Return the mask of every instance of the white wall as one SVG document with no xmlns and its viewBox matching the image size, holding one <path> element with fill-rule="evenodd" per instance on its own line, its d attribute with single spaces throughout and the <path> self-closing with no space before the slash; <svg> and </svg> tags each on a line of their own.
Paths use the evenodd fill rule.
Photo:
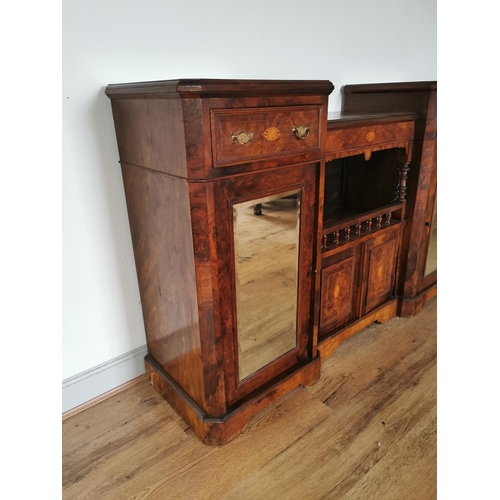
<svg viewBox="0 0 500 500">
<path fill-rule="evenodd" d="M 105 85 L 113 83 L 183 78 L 327 79 L 336 86 L 329 103 L 329 111 L 339 111 L 341 106 L 341 87 L 346 84 L 403 81 L 436 80 L 436 0 L 331 0 L 180 1 L 164 0 L 64 0 L 63 6 L 63 380 L 74 380 L 86 373 L 94 374 L 109 361 L 137 351 L 146 344 L 110 103 L 104 92 Z M 81 393 L 66 409 L 92 397 Z M 103 384 L 95 391 L 102 392 L 111 388 Z"/>
</svg>

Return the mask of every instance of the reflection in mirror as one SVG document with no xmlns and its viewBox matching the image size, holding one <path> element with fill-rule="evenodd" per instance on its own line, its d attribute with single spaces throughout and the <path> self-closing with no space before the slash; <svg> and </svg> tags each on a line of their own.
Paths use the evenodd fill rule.
<svg viewBox="0 0 500 500">
<path fill-rule="evenodd" d="M 428 246 L 424 276 L 426 276 L 431 273 L 437 270 L 437 201 L 436 199 L 433 216 L 431 224 L 431 229 Z"/>
<path fill-rule="evenodd" d="M 239 371 L 239 379 L 242 380 L 287 352 L 296 347 L 296 330 L 298 279 L 298 261 L 300 210 L 300 189 L 233 205 L 233 220 L 235 261 L 236 307 Z"/>
</svg>

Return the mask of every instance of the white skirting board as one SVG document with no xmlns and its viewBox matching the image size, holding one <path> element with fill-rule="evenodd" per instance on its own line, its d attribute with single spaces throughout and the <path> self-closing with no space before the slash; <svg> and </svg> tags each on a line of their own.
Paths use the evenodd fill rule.
<svg viewBox="0 0 500 500">
<path fill-rule="evenodd" d="M 145 373 L 144 357 L 147 353 L 147 346 L 145 345 L 134 350 L 72 377 L 63 380 L 62 385 L 62 413 L 68 411 L 128 382 L 133 379 Z"/>
</svg>

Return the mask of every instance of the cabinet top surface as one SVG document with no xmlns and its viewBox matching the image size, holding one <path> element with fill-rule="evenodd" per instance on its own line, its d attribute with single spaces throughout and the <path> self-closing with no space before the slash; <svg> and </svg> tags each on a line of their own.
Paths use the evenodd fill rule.
<svg viewBox="0 0 500 500">
<path fill-rule="evenodd" d="M 177 95 L 184 97 L 199 97 L 238 96 L 281 95 L 302 95 L 306 94 L 327 95 L 333 91 L 334 87 L 330 81 L 326 80 L 247 80 L 225 79 L 180 79 L 174 80 L 113 84 L 107 86 L 105 92 L 109 98 L 140 97 L 173 97 Z"/>
</svg>

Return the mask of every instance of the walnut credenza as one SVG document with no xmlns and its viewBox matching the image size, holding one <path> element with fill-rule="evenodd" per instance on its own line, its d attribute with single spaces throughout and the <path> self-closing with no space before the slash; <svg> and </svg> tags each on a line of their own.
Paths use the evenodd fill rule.
<svg viewBox="0 0 500 500">
<path fill-rule="evenodd" d="M 327 120 L 327 102 L 333 86 L 329 81 L 176 80 L 107 86 L 106 93 L 111 99 L 147 339 L 146 373 L 151 383 L 206 444 L 222 445 L 241 433 L 254 414 L 287 391 L 319 380 L 321 360 L 332 354 L 339 342 L 374 321 L 386 321 L 396 314 L 403 231 L 405 223 L 407 181 L 417 114 L 411 111 L 348 114 Z"/>
</svg>

